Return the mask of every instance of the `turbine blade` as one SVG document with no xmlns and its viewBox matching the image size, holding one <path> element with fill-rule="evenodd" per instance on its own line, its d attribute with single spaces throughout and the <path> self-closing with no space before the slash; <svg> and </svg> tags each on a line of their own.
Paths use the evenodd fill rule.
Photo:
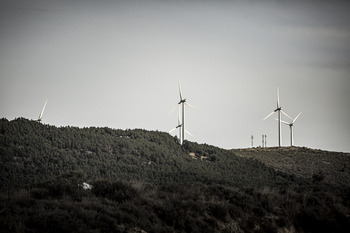
<svg viewBox="0 0 350 233">
<path fill-rule="evenodd" d="M 180 76 L 178 80 L 179 84 L 179 90 L 180 100 L 183 100 L 182 93 L 182 88 L 181 87 Z"/>
<path fill-rule="evenodd" d="M 294 119 L 292 118 L 282 110 L 280 110 L 285 116 L 292 120 Z"/>
<path fill-rule="evenodd" d="M 294 119 L 292 122 L 293 124 L 301 114 L 303 112 L 300 112 Z"/>
<path fill-rule="evenodd" d="M 180 104 L 176 104 L 172 109 L 167 115 L 167 118 L 174 110 L 175 112 L 175 110 L 178 106 Z"/>
<path fill-rule="evenodd" d="M 281 120 L 281 122 L 287 125 L 290 125 L 288 122 Z M 274 119 L 278 121 L 278 119 L 276 118 Z"/>
<path fill-rule="evenodd" d="M 198 111 L 200 110 L 196 108 L 187 102 L 185 102 L 186 105 Z"/>
<path fill-rule="evenodd" d="M 193 137 L 194 137 L 189 131 L 185 130 L 186 133 Z"/>
<path fill-rule="evenodd" d="M 263 121 L 272 115 L 275 111 L 273 111 L 263 119 Z"/>
<path fill-rule="evenodd" d="M 175 129 L 176 131 L 176 127 L 172 129 L 167 133 L 170 133 L 174 131 Z"/>
<path fill-rule="evenodd" d="M 42 110 L 39 116 L 39 120 L 41 120 L 46 106 L 47 102 L 47 100 L 46 100 Z"/>
</svg>

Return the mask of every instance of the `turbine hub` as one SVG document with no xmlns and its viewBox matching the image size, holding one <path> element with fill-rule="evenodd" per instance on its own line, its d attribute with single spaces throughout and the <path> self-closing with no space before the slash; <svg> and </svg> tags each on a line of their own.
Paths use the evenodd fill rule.
<svg viewBox="0 0 350 233">
<path fill-rule="evenodd" d="M 186 99 L 184 99 L 180 100 L 181 101 L 177 104 L 185 103 L 186 101 Z"/>
</svg>

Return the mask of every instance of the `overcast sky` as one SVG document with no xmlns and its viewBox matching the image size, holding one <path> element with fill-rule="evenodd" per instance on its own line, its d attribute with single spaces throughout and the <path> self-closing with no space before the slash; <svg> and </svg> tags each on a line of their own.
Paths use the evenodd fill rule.
<svg viewBox="0 0 350 233">
<path fill-rule="evenodd" d="M 0 0 L 0 116 L 11 120 L 17 117 L 37 119 L 46 98 L 48 102 L 43 118 L 43 123 L 59 126 L 72 126 L 85 127 L 94 126 L 127 129 L 140 128 L 150 130 L 168 131 L 177 125 L 177 111 L 167 117 L 168 113 L 179 100 L 177 77 L 181 78 L 183 93 L 188 102 L 200 110 L 186 109 L 186 127 L 195 137 L 188 136 L 188 140 L 215 145 L 224 148 L 246 148 L 251 146 L 251 135 L 254 135 L 254 146 L 261 146 L 261 134 L 267 134 L 267 146 L 278 146 L 276 114 L 265 121 L 261 120 L 276 108 L 276 87 L 280 88 L 280 102 L 283 110 L 293 117 L 303 110 L 294 127 L 295 145 L 350 153 L 350 4 L 345 1 L 169 1 L 47 0 Z M 289 126 L 283 125 L 283 146 L 289 146 Z"/>
</svg>

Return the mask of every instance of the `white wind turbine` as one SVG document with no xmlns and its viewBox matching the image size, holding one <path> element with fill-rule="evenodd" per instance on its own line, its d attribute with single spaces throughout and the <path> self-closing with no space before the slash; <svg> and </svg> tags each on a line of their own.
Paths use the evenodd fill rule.
<svg viewBox="0 0 350 233">
<path fill-rule="evenodd" d="M 293 119 L 289 116 L 283 111 L 281 105 L 280 107 L 279 98 L 279 89 L 277 86 L 277 108 L 268 115 L 262 120 L 264 120 L 271 116 L 273 113 L 277 112 L 278 114 L 278 143 L 280 148 L 282 143 L 281 132 L 281 113 L 282 113 L 289 118 L 291 119 Z"/>
<path fill-rule="evenodd" d="M 41 112 L 37 121 L 40 122 L 42 121 L 43 114 L 47 103 L 47 100 L 46 100 Z"/>
<path fill-rule="evenodd" d="M 293 119 L 292 119 L 291 123 L 289 123 L 285 121 L 281 120 L 281 122 L 289 126 L 290 128 L 290 135 L 291 145 L 292 147 L 294 143 L 293 132 L 293 128 L 294 124 L 297 119 L 301 114 L 303 112 L 301 112 Z M 276 120 L 278 120 L 277 118 Z"/>
<path fill-rule="evenodd" d="M 180 143 L 182 146 L 183 140 L 181 134 L 182 136 L 182 124 L 180 122 L 180 112 L 179 110 L 178 121 L 178 125 L 174 128 L 169 131 L 169 133 L 170 133 L 177 129 L 178 127 L 179 129 L 179 137 Z M 185 130 L 185 132 L 193 137 L 193 136 L 189 131 Z"/>
<path fill-rule="evenodd" d="M 196 110 L 198 110 L 198 109 L 189 104 L 186 100 L 186 99 L 183 98 L 181 85 L 180 78 L 179 79 L 179 90 L 180 100 L 169 113 L 168 116 L 181 104 L 182 106 L 182 123 L 178 125 L 178 127 L 177 128 L 181 126 L 181 130 L 180 137 L 181 135 L 180 143 L 182 144 L 185 139 L 185 132 L 193 136 L 193 135 L 188 132 L 185 128 L 185 105 L 186 105 Z M 177 122 L 180 123 L 180 122 L 181 121 Z"/>
<path fill-rule="evenodd" d="M 182 144 L 182 139 L 181 135 L 182 131 L 182 125 L 180 121 L 180 112 L 179 110 L 178 121 L 178 125 L 174 128 L 169 131 L 169 133 L 170 133 L 177 129 L 178 127 L 179 129 L 179 136 L 180 144 Z"/>
</svg>

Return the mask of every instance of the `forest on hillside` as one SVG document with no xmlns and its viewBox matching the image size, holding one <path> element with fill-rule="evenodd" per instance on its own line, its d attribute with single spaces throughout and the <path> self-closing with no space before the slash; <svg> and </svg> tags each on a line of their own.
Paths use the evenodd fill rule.
<svg viewBox="0 0 350 233">
<path fill-rule="evenodd" d="M 207 145 L 200 145 L 186 140 L 182 147 L 177 143 L 177 139 L 167 133 L 156 131 L 151 132 L 139 129 L 131 130 L 118 130 L 107 128 L 99 128 L 93 127 L 80 129 L 76 127 L 58 127 L 46 125 L 20 118 L 13 121 L 1 120 L 0 127 L 0 141 L 1 165 L 0 187 L 8 189 L 22 187 L 41 182 L 72 171 L 83 173 L 87 181 L 102 179 L 112 180 L 117 179 L 128 181 L 142 181 L 157 184 L 163 184 L 171 182 L 217 184 L 233 186 L 241 185 L 246 186 L 260 186 L 291 182 L 295 177 L 277 171 L 254 159 L 248 159 L 237 156 L 230 151 Z"/>
<path fill-rule="evenodd" d="M 329 187 L 316 185 L 306 186 L 293 186 L 254 188 L 236 188 L 219 185 L 206 185 L 202 184 L 186 185 L 177 183 L 157 185 L 141 182 L 109 181 L 94 181 L 92 190 L 85 190 L 74 184 L 79 176 L 54 179 L 50 182 L 36 185 L 29 189 L 20 189 L 7 196 L 3 192 L 0 198 L 0 229 L 4 232 L 127 232 L 196 232 L 299 232 L 348 232 L 350 226 L 349 215 L 350 193 L 348 189 L 333 189 Z"/>
<path fill-rule="evenodd" d="M 350 184 L 346 179 L 349 174 L 348 163 L 349 155 L 336 153 L 321 154 L 316 151 L 303 148 L 299 149 L 241 150 L 225 150 L 213 146 L 186 141 L 183 146 L 179 145 L 177 138 L 163 132 L 138 129 L 126 130 L 92 127 L 84 128 L 70 127 L 56 127 L 21 118 L 10 121 L 3 118 L 0 123 L 0 232 L 348 232 L 350 228 Z M 286 166 L 293 160 L 293 156 L 297 158 L 311 156 L 317 160 L 330 162 L 342 159 L 343 163 L 335 163 L 339 172 L 334 173 L 319 165 L 314 165 L 315 172 L 311 175 L 305 172 L 306 166 Z M 83 189 L 84 181 L 92 185 L 92 189 Z"/>
</svg>

